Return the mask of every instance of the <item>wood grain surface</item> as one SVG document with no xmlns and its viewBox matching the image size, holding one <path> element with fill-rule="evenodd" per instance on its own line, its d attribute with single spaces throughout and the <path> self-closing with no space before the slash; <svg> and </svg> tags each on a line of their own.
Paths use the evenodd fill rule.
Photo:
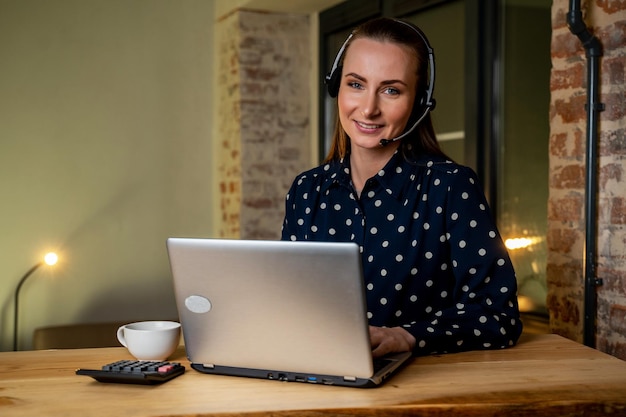
<svg viewBox="0 0 626 417">
<path fill-rule="evenodd" d="M 362 389 L 200 374 L 190 368 L 182 346 L 170 360 L 180 362 L 188 368 L 185 374 L 162 385 L 150 386 L 99 383 L 88 377 L 74 375 L 77 368 L 99 369 L 103 364 L 131 358 L 125 348 L 112 348 L 11 352 L 0 353 L 0 416 L 14 417 L 29 416 L 117 416 L 303 416 L 482 416 L 626 416 L 626 362 L 556 335 L 524 335 L 516 347 L 504 350 L 478 351 L 416 358 L 380 388 Z"/>
</svg>

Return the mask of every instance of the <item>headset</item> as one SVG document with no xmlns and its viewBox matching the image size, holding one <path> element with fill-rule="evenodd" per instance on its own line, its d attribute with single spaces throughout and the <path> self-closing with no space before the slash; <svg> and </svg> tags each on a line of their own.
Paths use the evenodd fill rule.
<svg viewBox="0 0 626 417">
<path fill-rule="evenodd" d="M 420 37 L 428 51 L 428 69 L 429 79 L 424 94 L 417 98 L 418 107 L 414 108 L 412 119 L 416 120 L 413 124 L 411 128 L 398 137 L 391 139 L 380 139 L 381 146 L 385 146 L 389 144 L 405 137 L 413 131 L 426 116 L 427 114 L 435 108 L 436 104 L 433 94 L 435 83 L 435 62 L 434 51 L 429 42 L 425 34 L 416 26 L 410 23 L 396 19 L 392 19 L 393 21 L 406 26 L 413 30 Z M 338 52 L 330 71 L 325 78 L 325 82 L 329 95 L 334 98 L 338 95 L 343 67 L 342 60 L 346 48 L 355 33 L 353 31 L 344 42 Z M 414 115 L 418 115 L 415 119 Z"/>
</svg>

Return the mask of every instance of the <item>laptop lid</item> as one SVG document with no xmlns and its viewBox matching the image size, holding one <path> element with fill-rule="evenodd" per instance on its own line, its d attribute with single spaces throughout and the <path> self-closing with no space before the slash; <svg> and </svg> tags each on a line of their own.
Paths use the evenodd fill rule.
<svg viewBox="0 0 626 417">
<path fill-rule="evenodd" d="M 305 382 L 357 386 L 377 386 L 410 354 L 392 358 L 383 375 L 376 375 L 372 359 L 359 248 L 355 243 L 302 242 L 213 239 L 168 238 L 167 245 L 174 282 L 175 295 L 187 353 L 193 368 L 201 372 Z"/>
</svg>

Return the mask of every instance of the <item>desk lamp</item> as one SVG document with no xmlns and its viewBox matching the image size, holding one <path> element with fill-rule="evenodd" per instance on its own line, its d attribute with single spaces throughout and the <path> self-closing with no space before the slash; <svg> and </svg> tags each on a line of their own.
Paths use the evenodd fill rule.
<svg viewBox="0 0 626 417">
<path fill-rule="evenodd" d="M 44 264 L 50 265 L 51 266 L 56 264 L 58 260 L 58 256 L 55 253 L 51 252 L 44 256 L 44 260 L 37 263 L 30 269 L 25 273 L 19 282 L 14 295 L 14 327 L 13 350 L 17 352 L 18 342 L 18 311 L 19 295 L 21 288 L 24 283 L 38 268 Z"/>
</svg>

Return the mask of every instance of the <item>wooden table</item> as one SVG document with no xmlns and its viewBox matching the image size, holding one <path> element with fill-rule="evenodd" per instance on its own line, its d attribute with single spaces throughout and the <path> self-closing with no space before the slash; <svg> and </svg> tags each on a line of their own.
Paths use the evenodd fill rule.
<svg viewBox="0 0 626 417">
<path fill-rule="evenodd" d="M 305 384 L 201 374 L 189 368 L 181 347 L 171 360 L 181 361 L 188 369 L 185 374 L 163 385 L 148 386 L 99 383 L 88 377 L 74 375 L 77 368 L 99 368 L 103 364 L 130 357 L 124 348 L 79 349 L 73 350 L 11 352 L 0 353 L 0 415 L 5 417 L 42 416 L 86 417 L 91 416 L 238 416 L 319 416 L 323 415 L 412 416 L 626 416 L 626 362 L 555 335 L 524 335 L 516 347 L 505 350 L 470 352 L 417 358 L 380 388 L 364 389 Z"/>
</svg>

